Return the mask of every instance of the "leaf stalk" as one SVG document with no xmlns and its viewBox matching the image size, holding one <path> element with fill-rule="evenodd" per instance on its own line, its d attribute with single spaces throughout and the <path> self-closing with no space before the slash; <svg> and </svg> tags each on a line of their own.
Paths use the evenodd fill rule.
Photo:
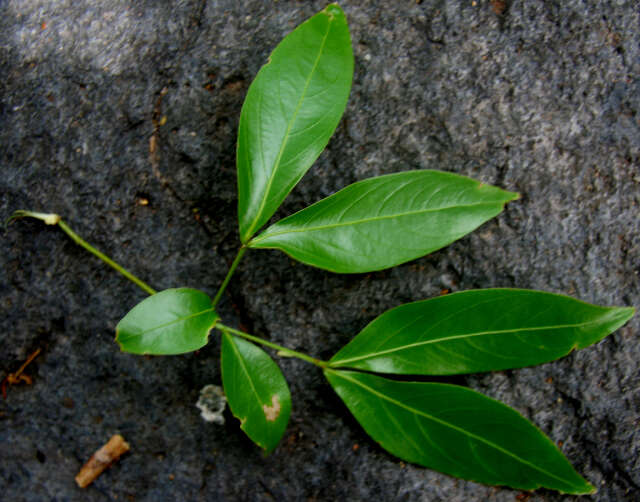
<svg viewBox="0 0 640 502">
<path fill-rule="evenodd" d="M 247 249 L 247 247 L 243 244 L 238 251 L 237 255 L 232 263 L 226 276 L 223 282 L 217 292 L 212 302 L 212 308 L 216 309 L 215 308 L 219 302 L 230 280 L 243 256 Z"/>
<path fill-rule="evenodd" d="M 56 214 L 40 213 L 20 210 L 15 212 L 9 220 L 9 222 L 15 219 L 25 217 L 31 217 L 42 221 L 49 225 L 57 225 L 63 231 L 76 243 L 114 269 L 126 278 L 135 284 L 150 295 L 154 295 L 157 291 L 152 288 L 147 284 L 136 276 L 88 243 L 77 234 L 62 220 L 60 216 Z"/>
<path fill-rule="evenodd" d="M 276 350 L 278 351 L 278 355 L 282 357 L 292 357 L 297 358 L 324 369 L 328 367 L 328 362 L 314 358 L 308 355 L 263 339 L 235 329 L 218 322 L 215 326 L 215 328 L 221 331 L 229 333 Z"/>
</svg>

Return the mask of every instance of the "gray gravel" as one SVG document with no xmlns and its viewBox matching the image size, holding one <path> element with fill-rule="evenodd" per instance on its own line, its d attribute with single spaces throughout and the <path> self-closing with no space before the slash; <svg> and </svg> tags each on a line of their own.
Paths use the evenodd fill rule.
<svg viewBox="0 0 640 502">
<path fill-rule="evenodd" d="M 286 215 L 359 179 L 406 169 L 435 168 L 467 175 L 523 194 L 500 216 L 446 249 L 391 270 L 365 275 L 339 276 L 297 264 L 279 252 L 258 251 L 247 254 L 219 309 L 226 322 L 320 357 L 329 357 L 378 314 L 398 304 L 457 290 L 498 286 L 532 288 L 563 293 L 603 305 L 640 305 L 640 189 L 640 11 L 635 1 L 344 1 L 356 58 L 354 82 L 346 114 L 328 148 L 277 214 Z M 86 239 L 156 287 L 192 286 L 214 294 L 237 247 L 235 176 L 235 140 L 239 113 L 248 85 L 279 40 L 301 22 L 324 7 L 324 2 L 237 0 L 135 1 L 0 0 L 0 217 L 20 208 L 57 212 Z M 515 501 L 518 491 L 475 484 L 400 462 L 370 440 L 314 368 L 294 360 L 280 360 L 295 402 L 286 438 L 272 455 L 264 459 L 229 414 L 224 427 L 202 421 L 195 403 L 204 384 L 220 384 L 217 339 L 197 353 L 179 357 L 145 358 L 120 353 L 112 338 L 117 321 L 145 295 L 57 231 L 32 220 L 14 223 L 0 241 L 0 378 L 15 370 L 37 346 L 44 351 L 28 369 L 34 384 L 12 387 L 0 405 L 0 493 L 5 501 L 303 500 Z M 594 347 L 538 367 L 456 379 L 516 407 L 558 443 L 579 472 L 600 488 L 593 501 L 619 501 L 640 499 L 640 349 L 637 318 Z M 132 450 L 85 491 L 76 488 L 73 478 L 85 460 L 114 433 L 122 433 Z M 575 500 L 542 489 L 528 501 Z"/>
</svg>

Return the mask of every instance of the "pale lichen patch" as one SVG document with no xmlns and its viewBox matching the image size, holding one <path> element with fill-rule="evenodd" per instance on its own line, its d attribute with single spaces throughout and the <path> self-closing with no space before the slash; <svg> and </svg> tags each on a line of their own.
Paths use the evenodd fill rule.
<svg viewBox="0 0 640 502">
<path fill-rule="evenodd" d="M 263 410 L 267 421 L 275 421 L 278 417 L 281 410 L 281 406 L 278 395 L 273 395 L 272 397 L 271 406 L 263 405 Z"/>
<path fill-rule="evenodd" d="M 205 421 L 214 423 L 222 426 L 225 422 L 223 414 L 227 403 L 226 397 L 221 387 L 210 384 L 201 389 L 199 398 L 196 405 L 201 411 L 201 416 Z"/>
</svg>

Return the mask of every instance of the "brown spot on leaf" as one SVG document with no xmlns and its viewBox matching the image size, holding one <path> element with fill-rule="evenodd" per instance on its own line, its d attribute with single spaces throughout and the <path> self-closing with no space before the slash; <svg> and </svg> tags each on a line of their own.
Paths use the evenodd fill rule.
<svg viewBox="0 0 640 502">
<path fill-rule="evenodd" d="M 263 409 L 267 421 L 275 421 L 278 417 L 280 413 L 281 409 L 281 405 L 279 399 L 277 395 L 272 396 L 271 406 L 263 405 Z"/>
</svg>

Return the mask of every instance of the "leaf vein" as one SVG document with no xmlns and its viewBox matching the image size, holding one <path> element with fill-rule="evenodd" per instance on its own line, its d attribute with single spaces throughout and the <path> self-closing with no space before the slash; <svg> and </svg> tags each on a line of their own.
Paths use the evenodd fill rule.
<svg viewBox="0 0 640 502">
<path fill-rule="evenodd" d="M 196 313 L 187 316 L 178 318 L 148 329 L 130 334 L 129 336 L 122 336 L 121 332 L 119 338 L 122 342 L 124 340 L 128 340 L 135 337 L 145 335 L 153 331 L 161 329 L 178 323 L 186 321 L 207 313 L 214 311 L 213 307 Z"/>
<path fill-rule="evenodd" d="M 251 240 L 250 245 L 255 244 L 263 240 L 286 234 L 308 232 L 312 232 L 316 231 L 362 224 L 374 221 L 378 221 L 417 215 L 422 214 L 444 211 L 452 209 L 485 206 L 495 206 L 499 202 L 481 202 L 483 203 L 463 204 L 455 206 L 449 206 L 438 208 L 430 208 L 387 215 L 377 216 L 344 222 L 340 222 L 312 227 L 304 226 L 300 228 L 287 229 L 278 232 L 268 233 L 268 231 L 256 238 Z"/>
<path fill-rule="evenodd" d="M 266 185 L 259 208 L 247 233 L 247 238 L 251 237 L 257 223 L 260 219 L 264 210 L 266 203 L 268 194 L 274 181 L 277 172 L 280 166 L 281 159 L 288 142 L 290 133 L 295 123 L 306 94 L 308 88 L 322 55 L 331 27 L 331 19 L 328 24 L 315 60 L 307 79 L 293 114 L 287 126 L 284 137 L 269 178 Z"/>
<path fill-rule="evenodd" d="M 538 466 L 495 443 L 458 426 L 440 419 L 421 410 L 414 408 L 403 403 L 374 389 L 366 384 L 344 374 L 344 372 L 333 372 L 333 373 L 346 380 L 351 382 L 367 391 L 379 399 L 383 399 L 396 406 L 414 414 L 422 416 L 426 419 L 442 425 L 470 438 L 472 438 L 498 451 L 506 456 L 510 457 L 531 468 L 561 482 L 566 485 L 566 480 Z"/>
<path fill-rule="evenodd" d="M 463 339 L 481 336 L 509 334 L 516 333 L 523 331 L 544 331 L 558 329 L 586 327 L 590 325 L 600 323 L 601 319 L 597 319 L 581 323 L 533 327 L 517 328 L 502 330 L 493 330 L 474 333 L 466 333 L 458 335 L 454 335 L 427 340 L 392 348 L 374 353 L 370 353 L 363 356 L 355 357 L 348 359 L 332 361 L 332 366 L 343 365 L 357 361 L 381 356 L 396 352 L 415 348 L 427 345 L 454 340 Z"/>
</svg>

